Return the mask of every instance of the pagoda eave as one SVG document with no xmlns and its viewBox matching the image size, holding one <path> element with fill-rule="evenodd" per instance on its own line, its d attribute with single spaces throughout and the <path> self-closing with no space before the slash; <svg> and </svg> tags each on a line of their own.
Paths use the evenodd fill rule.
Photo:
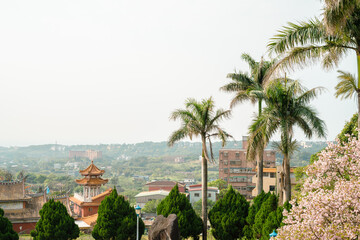
<svg viewBox="0 0 360 240">
<path fill-rule="evenodd" d="M 74 180 L 77 181 L 75 182 L 81 185 L 103 185 L 107 183 L 108 181 L 108 179 L 94 178 L 84 178 L 82 179 L 78 179 Z"/>
</svg>

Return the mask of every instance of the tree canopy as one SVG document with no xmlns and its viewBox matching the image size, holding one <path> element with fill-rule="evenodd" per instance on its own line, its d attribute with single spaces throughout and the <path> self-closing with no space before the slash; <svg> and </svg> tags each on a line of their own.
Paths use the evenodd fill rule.
<svg viewBox="0 0 360 240">
<path fill-rule="evenodd" d="M 360 184 L 359 180 L 360 176 L 360 141 L 352 137 L 349 142 L 339 143 L 329 143 L 329 146 L 319 154 L 319 160 L 308 166 L 306 170 L 307 177 L 304 183 L 299 197 L 291 201 L 293 208 L 289 213 L 284 212 L 286 217 L 283 221 L 285 225 L 279 229 L 277 239 L 291 239 L 294 235 L 298 238 L 315 239 L 319 239 L 319 235 L 323 239 L 358 239 L 360 235 L 358 227 L 360 223 L 359 219 L 360 203 Z"/>
<path fill-rule="evenodd" d="M 61 202 L 51 199 L 46 203 L 45 203 L 39 213 L 40 215 L 40 220 L 37 222 L 35 230 L 31 231 L 31 236 L 36 240 L 66 240 L 75 239 L 79 237 L 79 227 L 75 223 L 74 219 L 69 215 L 65 206 Z"/>
<path fill-rule="evenodd" d="M 182 238 L 186 238 L 191 237 L 198 239 L 198 235 L 202 232 L 202 221 L 200 217 L 196 214 L 191 205 L 185 194 L 180 193 L 176 184 L 173 189 L 172 189 L 167 197 L 158 205 L 157 210 L 157 214 L 167 217 L 171 214 L 176 214 L 178 218 L 178 222 L 180 230 L 180 234 Z"/>
<path fill-rule="evenodd" d="M 136 239 L 137 225 L 137 216 L 134 208 L 130 206 L 129 202 L 125 200 L 123 196 L 117 194 L 116 189 L 113 189 L 110 195 L 106 197 L 101 203 L 99 207 L 98 214 L 97 222 L 92 232 L 92 236 L 96 239 L 109 239 L 128 240 L 129 238 L 134 240 Z M 145 230 L 145 226 L 140 217 L 139 219 L 139 234 L 140 239 Z"/>
<path fill-rule="evenodd" d="M 4 212 L 0 207 L 0 239 L 5 240 L 18 240 L 19 238 L 18 234 L 13 230 L 12 223 L 5 217 L 4 216 Z"/>
<path fill-rule="evenodd" d="M 209 218 L 211 225 L 212 229 L 212 233 L 215 238 L 221 240 L 233 240 L 243 236 L 243 230 L 246 224 L 246 218 L 248 214 L 249 206 L 249 202 L 238 192 L 233 189 L 231 185 L 230 185 L 229 189 L 223 198 L 217 201 L 214 206 L 209 213 Z"/>
</svg>

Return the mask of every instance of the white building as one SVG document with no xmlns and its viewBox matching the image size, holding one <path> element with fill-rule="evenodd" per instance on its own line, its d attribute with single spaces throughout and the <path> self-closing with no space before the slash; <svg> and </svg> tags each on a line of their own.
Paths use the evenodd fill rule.
<svg viewBox="0 0 360 240">
<path fill-rule="evenodd" d="M 193 204 L 201 199 L 202 199 L 202 184 L 196 184 L 194 185 L 190 185 L 189 188 L 190 203 L 193 205 Z M 218 188 L 216 187 L 208 187 L 208 200 L 214 201 L 214 203 L 217 199 L 217 195 L 219 192 Z"/>
</svg>

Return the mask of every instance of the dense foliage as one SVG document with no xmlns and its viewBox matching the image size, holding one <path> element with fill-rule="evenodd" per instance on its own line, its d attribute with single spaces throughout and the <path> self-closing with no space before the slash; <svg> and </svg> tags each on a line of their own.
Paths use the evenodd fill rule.
<svg viewBox="0 0 360 240">
<path fill-rule="evenodd" d="M 12 223 L 5 217 L 4 216 L 4 212 L 0 207 L 0 239 L 5 240 L 18 240 L 19 238 L 18 234 L 13 230 Z"/>
<path fill-rule="evenodd" d="M 293 207 L 290 213 L 284 212 L 287 217 L 284 221 L 286 225 L 280 228 L 277 239 L 298 239 L 302 238 L 311 239 L 358 239 L 360 235 L 358 227 L 360 223 L 359 217 L 360 205 L 360 141 L 354 138 L 347 143 L 337 144 L 330 143 L 324 151 L 319 154 L 319 160 L 308 166 L 306 170 L 307 177 L 304 183 L 300 197 L 297 199 L 292 200 Z"/>
<path fill-rule="evenodd" d="M 193 204 L 193 208 L 197 215 L 201 216 L 202 214 L 202 199 L 199 199 L 198 201 Z M 215 202 L 211 200 L 208 199 L 207 202 L 207 208 L 208 212 L 210 211 L 215 204 Z"/>
<path fill-rule="evenodd" d="M 353 137 L 358 138 L 358 130 L 357 132 L 358 124 L 358 115 L 356 114 L 354 114 L 350 121 L 346 123 L 344 127 L 338 136 L 337 136 L 340 142 L 342 143 L 347 142 L 349 141 L 349 137 L 351 138 Z"/>
<path fill-rule="evenodd" d="M 31 236 L 36 240 L 62 240 L 75 239 L 79 237 L 79 229 L 74 220 L 68 213 L 66 207 L 60 202 L 51 199 L 46 203 L 45 203 L 40 211 L 40 220 L 37 222 L 35 230 L 31 231 Z"/>
<path fill-rule="evenodd" d="M 157 214 L 166 217 L 171 214 L 176 214 L 178 218 L 178 222 L 180 230 L 180 234 L 182 238 L 187 238 L 191 236 L 195 239 L 198 239 L 198 235 L 202 232 L 202 221 L 200 217 L 196 214 L 191 205 L 189 201 L 184 194 L 180 193 L 177 184 L 170 192 L 168 196 L 158 205 L 157 210 Z"/>
<path fill-rule="evenodd" d="M 147 202 L 141 211 L 147 213 L 156 213 L 157 206 L 160 204 L 161 200 L 162 199 L 158 199 L 156 200 L 152 200 Z"/>
<path fill-rule="evenodd" d="M 240 193 L 236 191 L 230 186 L 229 189 L 223 198 L 217 201 L 214 206 L 209 213 L 209 218 L 211 225 L 212 229 L 212 233 L 215 238 L 221 240 L 228 240 L 237 239 L 243 235 L 243 230 L 246 224 L 246 218 L 248 214 L 249 207 L 249 203 Z"/>
<path fill-rule="evenodd" d="M 116 188 L 114 189 L 109 196 L 104 199 L 99 207 L 98 214 L 97 223 L 94 228 L 92 232 L 92 236 L 96 239 L 116 239 L 121 240 L 136 239 L 137 225 L 137 216 L 134 208 L 130 206 L 129 202 L 125 200 L 123 196 L 117 194 Z M 140 238 L 144 232 L 145 228 L 143 221 L 139 217 L 139 234 Z"/>
<path fill-rule="evenodd" d="M 290 210 L 291 205 L 287 202 L 282 206 L 278 206 L 278 199 L 276 195 L 270 193 L 266 193 L 262 191 L 259 195 L 254 198 L 252 204 L 249 209 L 249 213 L 246 219 L 247 224 L 244 228 L 244 239 L 262 239 L 266 240 L 269 239 L 269 234 L 275 229 L 279 228 L 281 225 L 283 216 L 282 213 L 284 209 Z"/>
</svg>

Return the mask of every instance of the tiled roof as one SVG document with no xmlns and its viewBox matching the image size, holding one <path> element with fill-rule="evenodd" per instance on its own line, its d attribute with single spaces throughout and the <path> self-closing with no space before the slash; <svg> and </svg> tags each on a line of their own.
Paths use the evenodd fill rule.
<svg viewBox="0 0 360 240">
<path fill-rule="evenodd" d="M 76 183 L 83 185 L 99 185 L 106 184 L 108 181 L 108 179 L 103 179 L 99 177 L 100 178 L 87 178 L 85 177 L 81 179 L 75 179 Z"/>
<path fill-rule="evenodd" d="M 177 184 L 182 187 L 186 185 L 185 184 L 174 181 L 160 180 L 158 181 L 154 181 L 146 183 L 146 185 L 162 185 L 175 186 Z"/>
<path fill-rule="evenodd" d="M 102 193 L 97 195 L 93 197 L 92 196 L 92 201 L 94 201 L 104 196 L 106 196 L 110 195 L 113 189 L 111 188 L 108 189 Z"/>
<path fill-rule="evenodd" d="M 90 165 L 85 169 L 84 170 L 80 170 L 79 173 L 84 176 L 91 175 L 100 175 L 104 174 L 105 171 L 103 170 L 101 170 L 93 164 L 93 160 Z"/>
<path fill-rule="evenodd" d="M 86 217 L 82 217 L 78 219 L 76 219 L 82 221 L 91 226 L 94 226 L 96 223 L 98 216 L 97 212 L 96 214 L 91 215 Z"/>
<path fill-rule="evenodd" d="M 79 206 L 98 206 L 102 203 L 98 202 L 84 202 L 79 199 L 78 199 L 74 197 L 69 197 L 69 200 L 74 203 L 75 203 Z"/>
</svg>

